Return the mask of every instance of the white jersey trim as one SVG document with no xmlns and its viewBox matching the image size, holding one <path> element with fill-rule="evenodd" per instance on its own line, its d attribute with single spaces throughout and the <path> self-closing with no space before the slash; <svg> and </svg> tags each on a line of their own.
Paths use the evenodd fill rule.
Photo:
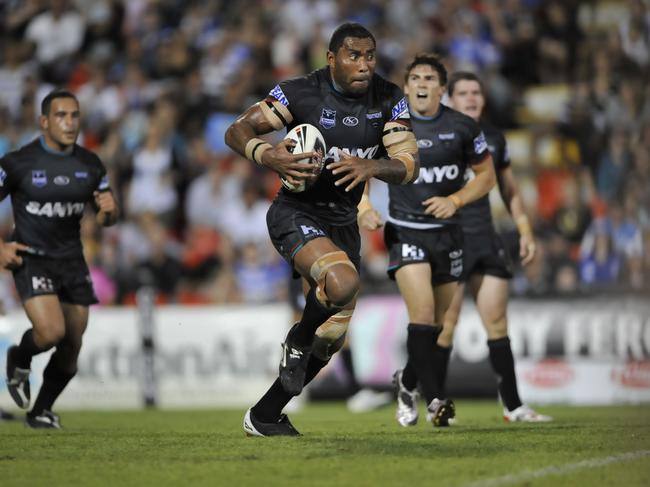
<svg viewBox="0 0 650 487">
<path fill-rule="evenodd" d="M 414 229 L 423 230 L 438 228 L 445 226 L 444 224 L 427 223 L 423 223 L 409 222 L 401 220 L 396 219 L 388 215 L 387 220 L 392 224 L 400 226 Z"/>
</svg>

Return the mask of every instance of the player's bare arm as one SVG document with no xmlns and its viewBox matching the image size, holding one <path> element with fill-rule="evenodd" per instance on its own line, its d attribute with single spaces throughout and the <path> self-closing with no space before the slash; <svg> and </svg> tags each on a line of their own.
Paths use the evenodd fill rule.
<svg viewBox="0 0 650 487">
<path fill-rule="evenodd" d="M 422 204 L 426 206 L 425 213 L 430 214 L 438 218 L 449 218 L 454 215 L 459 208 L 484 196 L 493 188 L 496 182 L 496 177 L 492 157 L 488 156 L 480 163 L 471 167 L 475 173 L 476 177 L 460 190 L 446 197 L 438 196 L 424 200 Z"/>
<path fill-rule="evenodd" d="M 502 200 L 509 211 L 516 224 L 520 237 L 520 255 L 522 264 L 527 265 L 534 259 L 536 248 L 535 238 L 524 206 L 522 197 L 510 167 L 505 167 L 498 172 L 497 181 Z"/>
<path fill-rule="evenodd" d="M 232 149 L 241 155 L 273 170 L 286 179 L 289 183 L 297 185 L 302 181 L 312 177 L 313 164 L 298 161 L 307 158 L 311 158 L 317 156 L 313 152 L 297 154 L 291 152 L 294 142 L 289 140 L 283 140 L 275 146 L 257 137 L 264 134 L 280 129 L 285 125 L 270 117 L 277 116 L 272 110 L 277 109 L 280 104 L 276 104 L 267 99 L 252 106 L 237 119 L 227 130 L 225 136 L 225 142 Z M 288 124 L 286 112 L 284 118 Z"/>
<path fill-rule="evenodd" d="M 97 223 L 102 226 L 111 226 L 117 222 L 119 214 L 119 211 L 112 192 L 110 191 L 95 191 L 93 194 L 95 204 L 98 210 L 96 217 Z"/>
</svg>

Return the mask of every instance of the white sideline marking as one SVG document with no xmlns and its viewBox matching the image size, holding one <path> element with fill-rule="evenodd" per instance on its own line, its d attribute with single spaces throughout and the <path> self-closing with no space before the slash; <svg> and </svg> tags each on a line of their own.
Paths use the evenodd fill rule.
<svg viewBox="0 0 650 487">
<path fill-rule="evenodd" d="M 579 462 L 556 466 L 551 466 L 532 471 L 525 471 L 515 474 L 511 474 L 500 477 L 473 482 L 465 485 L 464 487 L 496 487 L 535 479 L 555 475 L 564 475 L 582 469 L 588 469 L 616 463 L 638 459 L 650 455 L 650 450 L 641 450 L 607 457 L 584 460 Z"/>
</svg>

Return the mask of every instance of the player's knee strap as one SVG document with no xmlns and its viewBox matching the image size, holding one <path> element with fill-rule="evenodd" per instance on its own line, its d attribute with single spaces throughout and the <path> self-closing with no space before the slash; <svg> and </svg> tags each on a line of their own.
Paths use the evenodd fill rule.
<svg viewBox="0 0 650 487">
<path fill-rule="evenodd" d="M 353 310 L 349 309 L 344 309 L 337 313 L 331 317 L 317 329 L 313 345 L 313 354 L 318 358 L 324 361 L 328 361 L 343 345 L 348 326 L 352 316 Z"/>
<path fill-rule="evenodd" d="M 339 308 L 332 304 L 327 297 L 325 283 L 327 274 L 330 268 L 336 265 L 344 265 L 350 267 L 356 271 L 356 267 L 354 265 L 349 259 L 346 253 L 342 251 L 333 251 L 325 254 L 318 258 L 312 265 L 310 269 L 310 275 L 317 285 L 315 292 L 317 300 L 327 308 Z"/>
</svg>

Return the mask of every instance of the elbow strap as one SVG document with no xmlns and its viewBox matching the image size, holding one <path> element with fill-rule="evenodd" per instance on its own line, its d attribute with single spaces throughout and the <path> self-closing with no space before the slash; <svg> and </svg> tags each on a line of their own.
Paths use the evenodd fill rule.
<svg viewBox="0 0 650 487">
<path fill-rule="evenodd" d="M 258 103 L 264 116 L 269 123 L 275 130 L 279 130 L 288 125 L 293 121 L 293 117 L 288 108 L 274 98 L 270 97 Z"/>
<path fill-rule="evenodd" d="M 401 184 L 409 183 L 413 179 L 415 167 L 415 157 L 417 154 L 417 145 L 415 137 L 411 129 L 397 122 L 387 122 L 384 127 L 383 136 L 382 140 L 385 147 L 390 158 L 399 160 L 404 164 L 406 171 L 405 176 Z"/>
</svg>

